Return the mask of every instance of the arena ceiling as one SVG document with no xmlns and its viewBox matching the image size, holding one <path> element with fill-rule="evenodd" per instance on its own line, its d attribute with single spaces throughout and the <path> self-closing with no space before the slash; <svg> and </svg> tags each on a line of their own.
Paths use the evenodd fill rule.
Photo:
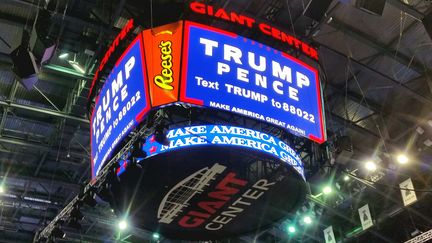
<svg viewBox="0 0 432 243">
<path fill-rule="evenodd" d="M 206 3 L 258 18 L 294 35 L 318 48 L 320 58 L 318 65 L 323 89 L 328 142 L 314 148 L 325 151 L 329 158 L 308 164 L 311 195 L 319 194 L 323 184 L 332 182 L 337 193 L 327 197 L 311 197 L 292 219 L 269 229 L 239 238 L 246 243 L 254 239 L 264 242 L 323 242 L 322 230 L 331 224 L 338 238 L 346 242 L 402 242 L 412 237 L 412 233 L 427 231 L 432 227 L 431 189 L 432 131 L 432 42 L 421 20 L 432 12 L 432 2 L 423 0 L 387 0 L 382 16 L 373 15 L 357 8 L 353 0 L 333 1 L 321 21 L 317 22 L 303 15 L 309 0 L 252 0 L 213 0 Z M 98 62 L 114 38 L 130 17 L 134 18 L 138 25 L 134 32 L 180 19 L 187 15 L 188 2 L 171 0 L 151 1 L 127 0 L 2 0 L 0 6 L 0 59 L 0 175 L 5 191 L 0 198 L 0 242 L 31 242 L 35 231 L 51 220 L 81 189 L 90 180 L 89 125 L 86 107 L 90 84 Z M 31 29 L 38 12 L 47 3 L 53 21 L 47 26 L 48 34 L 59 43 L 53 59 L 42 67 L 36 88 L 28 91 L 19 83 L 12 71 L 11 51 L 20 43 L 24 29 Z M 151 232 L 133 228 L 130 235 L 119 238 L 116 231 L 117 219 L 107 204 L 101 201 L 96 207 L 83 208 L 84 217 L 81 231 L 67 230 L 66 242 L 139 242 L 151 239 Z M 224 21 L 194 16 L 197 20 L 232 31 L 288 52 L 303 60 L 307 58 L 277 42 L 248 29 L 240 28 Z M 403 207 L 398 183 L 410 177 L 416 186 L 418 201 L 413 206 Z M 297 234 L 290 237 L 285 228 L 287 223 L 292 223 L 297 216 L 299 220 L 303 212 L 311 212 L 316 220 L 312 226 L 299 226 Z M 361 231 L 357 209 L 367 203 L 375 218 L 375 227 Z M 373 174 L 364 172 L 363 165 L 368 158 L 378 162 L 378 169 Z M 412 162 L 407 166 L 400 166 L 394 157 L 401 152 L 408 153 Z M 67 60 L 77 61 L 85 70 L 84 74 L 74 70 Z M 59 58 L 61 53 L 69 53 L 68 59 Z M 342 180 L 348 172 L 352 175 L 348 181 Z"/>
</svg>

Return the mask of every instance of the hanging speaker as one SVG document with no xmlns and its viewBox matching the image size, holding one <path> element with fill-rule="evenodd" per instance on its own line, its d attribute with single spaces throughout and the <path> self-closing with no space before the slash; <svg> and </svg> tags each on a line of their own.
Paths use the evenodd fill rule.
<svg viewBox="0 0 432 243">
<path fill-rule="evenodd" d="M 13 72 L 21 79 L 17 80 L 28 90 L 32 89 L 38 80 L 37 76 L 38 72 L 38 67 L 36 63 L 35 59 L 33 55 L 24 45 L 20 45 L 10 54 L 13 64 Z"/>
<path fill-rule="evenodd" d="M 42 64 L 49 61 L 53 55 L 56 47 L 55 42 L 51 39 L 49 35 L 49 31 L 51 27 L 51 15 L 48 10 L 43 9 L 39 9 L 38 16 L 31 33 L 29 42 L 30 48 L 32 52 L 35 57 L 38 64 Z"/>
<path fill-rule="evenodd" d="M 320 22 L 324 16 L 324 15 L 326 12 L 332 1 L 333 0 L 311 0 L 303 13 L 303 15 L 304 15 L 318 22 Z"/>
<path fill-rule="evenodd" d="M 386 0 L 357 0 L 356 3 L 356 7 L 368 13 L 375 15 L 381 16 L 383 12 L 385 6 Z"/>
<path fill-rule="evenodd" d="M 431 39 L 432 39 L 432 12 L 430 12 L 423 18 L 422 22 L 424 26 L 426 31 Z"/>
</svg>

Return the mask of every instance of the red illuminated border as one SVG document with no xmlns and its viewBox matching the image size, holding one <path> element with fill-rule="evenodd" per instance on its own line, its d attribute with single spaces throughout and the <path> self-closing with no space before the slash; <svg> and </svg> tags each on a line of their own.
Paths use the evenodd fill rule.
<svg viewBox="0 0 432 243">
<path fill-rule="evenodd" d="M 321 144 L 325 141 L 324 126 L 324 121 L 322 111 L 323 104 L 322 103 L 321 92 L 321 88 L 318 71 L 313 67 L 307 64 L 302 61 L 295 58 L 287 54 L 288 53 L 281 52 L 281 55 L 290 60 L 308 69 L 314 73 L 316 85 L 317 98 L 318 108 L 320 123 L 320 132 L 321 138 L 315 136 L 311 134 L 308 135 L 308 138 L 316 142 Z"/>
</svg>

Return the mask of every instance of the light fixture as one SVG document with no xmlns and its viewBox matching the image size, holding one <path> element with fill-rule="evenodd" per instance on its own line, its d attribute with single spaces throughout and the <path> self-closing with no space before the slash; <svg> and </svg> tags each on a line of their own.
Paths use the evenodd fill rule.
<svg viewBox="0 0 432 243">
<path fill-rule="evenodd" d="M 155 233 L 152 234 L 153 239 L 157 240 L 161 237 L 160 236 L 159 234 L 155 232 Z"/>
<path fill-rule="evenodd" d="M 97 200 L 96 202 L 94 193 L 88 193 L 87 196 L 86 194 L 82 200 L 84 203 L 91 207 L 95 207 L 97 204 Z"/>
<path fill-rule="evenodd" d="M 69 53 L 65 52 L 66 53 L 61 53 L 59 56 L 60 59 L 66 59 L 69 55 Z"/>
<path fill-rule="evenodd" d="M 305 224 L 310 225 L 312 222 L 312 220 L 310 216 L 304 216 L 303 221 Z"/>
<path fill-rule="evenodd" d="M 51 233 L 52 236 L 56 238 L 65 238 L 66 235 L 63 230 L 62 230 L 57 226 L 55 227 L 54 227 Z"/>
<path fill-rule="evenodd" d="M 374 171 L 378 168 L 377 167 L 376 163 L 370 160 L 365 163 L 365 168 L 370 171 Z"/>
<path fill-rule="evenodd" d="M 348 175 L 345 175 L 343 178 L 344 181 L 348 181 L 350 179 Z"/>
<path fill-rule="evenodd" d="M 124 220 L 119 221 L 118 226 L 118 228 L 122 231 L 126 229 L 127 229 L 128 225 L 126 220 L 122 219 Z"/>
<path fill-rule="evenodd" d="M 73 60 L 69 60 L 68 62 L 76 71 L 81 73 L 84 74 L 85 72 L 84 68 L 76 61 L 76 55 L 75 53 L 74 58 Z"/>
<path fill-rule="evenodd" d="M 397 162 L 400 164 L 405 164 L 409 162 L 409 158 L 404 154 L 399 154 L 397 157 Z"/>
<path fill-rule="evenodd" d="M 5 188 L 4 188 L 3 184 L 0 184 L 0 194 L 3 194 L 5 192 Z"/>
<path fill-rule="evenodd" d="M 70 61 L 68 61 L 71 66 L 77 71 L 83 74 L 85 73 L 85 71 L 83 67 L 81 67 L 81 66 L 78 62 L 69 60 Z"/>
<path fill-rule="evenodd" d="M 296 232 L 296 228 L 294 226 L 290 225 L 289 227 L 288 225 L 288 232 L 291 233 L 295 233 Z"/>
<path fill-rule="evenodd" d="M 84 217 L 84 215 L 83 215 L 78 207 L 75 207 L 71 210 L 70 215 L 71 217 L 76 219 L 78 220 L 82 220 Z"/>
<path fill-rule="evenodd" d="M 79 230 L 82 228 L 81 224 L 79 223 L 77 219 L 73 218 L 72 218 L 68 220 L 67 225 L 72 228 Z"/>
<path fill-rule="evenodd" d="M 136 160 L 138 159 L 142 159 L 148 156 L 147 155 L 147 154 L 142 148 L 145 142 L 145 139 L 138 139 L 138 140 L 134 142 L 132 150 L 128 159 L 130 161 L 134 164 L 135 163 L 131 161 L 138 161 Z"/>
<path fill-rule="evenodd" d="M 155 129 L 154 137 L 155 141 L 162 145 L 168 146 L 170 145 L 170 141 L 167 137 L 166 135 L 168 130 L 166 126 L 162 125 L 158 125 Z"/>
<path fill-rule="evenodd" d="M 326 194 L 326 195 L 331 193 L 332 192 L 332 188 L 329 186 L 325 186 L 323 189 L 323 193 Z"/>
</svg>

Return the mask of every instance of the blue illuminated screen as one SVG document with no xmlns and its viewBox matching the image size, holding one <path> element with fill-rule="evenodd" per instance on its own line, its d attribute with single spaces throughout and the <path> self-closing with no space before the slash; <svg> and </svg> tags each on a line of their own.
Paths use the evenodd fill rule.
<svg viewBox="0 0 432 243">
<path fill-rule="evenodd" d="M 161 153 L 198 146 L 220 145 L 229 146 L 237 146 L 255 150 L 272 156 L 277 158 L 291 166 L 304 178 L 304 168 L 298 155 L 292 148 L 282 141 L 275 137 L 262 132 L 240 127 L 219 125 L 202 125 L 198 126 L 192 126 L 172 129 L 167 132 L 167 137 L 171 143 L 167 146 L 163 145 L 155 141 L 153 134 L 146 141 L 142 149 L 147 153 L 147 158 Z"/>
<path fill-rule="evenodd" d="M 325 139 L 320 86 L 317 70 L 298 60 L 284 53 L 249 39 L 227 32 L 198 24 L 188 22 L 185 32 L 187 37 L 184 45 L 183 74 L 181 95 L 182 101 L 223 110 L 254 118 L 283 128 L 296 135 L 303 136 L 322 144 Z"/>
<path fill-rule="evenodd" d="M 144 63 L 142 57 L 142 45 L 141 36 L 134 41 L 118 60 L 107 79 L 98 96 L 96 102 L 91 119 L 91 145 L 92 175 L 93 179 L 97 175 L 105 162 L 109 159 L 116 147 L 123 138 L 128 135 L 132 128 L 137 125 L 149 109 L 148 94 L 145 83 Z"/>
</svg>

